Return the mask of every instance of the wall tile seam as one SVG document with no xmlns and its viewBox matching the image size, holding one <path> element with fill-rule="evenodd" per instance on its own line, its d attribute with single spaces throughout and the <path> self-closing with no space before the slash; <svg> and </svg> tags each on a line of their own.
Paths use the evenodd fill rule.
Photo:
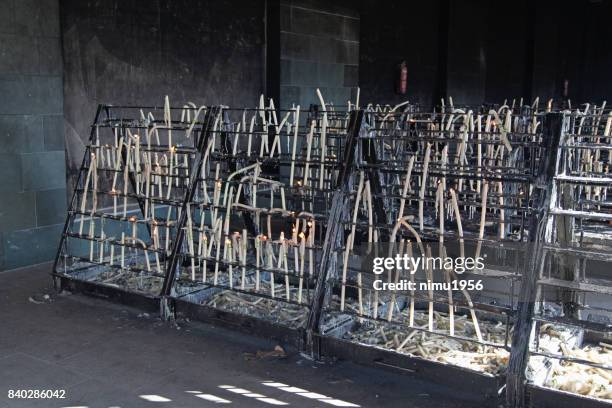
<svg viewBox="0 0 612 408">
<path fill-rule="evenodd" d="M 294 62 L 306 62 L 331 65 L 330 64 L 349 66 L 358 66 L 358 64 L 351 63 L 333 62 L 329 62 L 328 59 L 319 59 L 321 58 L 315 59 L 308 59 L 289 57 L 284 56 L 280 55 L 282 59 Z"/>
<path fill-rule="evenodd" d="M 59 79 L 63 81 L 63 75 L 61 74 L 52 74 L 30 73 L 0 73 L 0 80 L 6 80 L 4 81 L 13 80 L 17 80 L 19 76 L 20 77 L 38 77 L 55 78 Z M 63 93 L 62 96 L 63 98 Z"/>
<path fill-rule="evenodd" d="M 287 34 L 303 36 L 312 37 L 322 39 L 333 39 L 339 41 L 356 44 L 358 45 L 361 42 L 358 40 L 348 40 L 340 37 L 321 35 L 312 34 L 296 32 L 292 31 L 280 30 L 281 35 L 282 34 Z"/>
<path fill-rule="evenodd" d="M 55 36 L 51 35 L 37 35 L 18 33 L 13 32 L 3 31 L 0 30 L 0 35 L 7 35 L 24 38 L 39 39 L 51 39 L 58 40 L 58 45 L 60 45 L 61 37 L 60 35 Z"/>
<path fill-rule="evenodd" d="M 290 6 L 284 6 L 293 9 L 297 9 L 316 13 L 330 15 L 335 16 L 352 19 L 355 20 L 360 20 L 360 17 L 356 17 L 354 16 L 337 13 L 330 12 L 317 9 L 313 9 L 301 6 L 296 6 L 292 5 Z"/>
<path fill-rule="evenodd" d="M 42 153 L 63 153 L 65 156 L 65 148 L 64 150 L 60 149 L 55 149 L 51 150 L 46 150 L 34 152 L 24 152 L 18 153 L 16 154 L 25 155 L 38 155 Z"/>
</svg>

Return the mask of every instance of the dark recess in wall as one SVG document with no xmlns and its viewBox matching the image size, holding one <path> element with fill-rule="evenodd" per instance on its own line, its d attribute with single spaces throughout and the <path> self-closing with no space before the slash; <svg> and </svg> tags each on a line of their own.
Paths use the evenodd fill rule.
<svg viewBox="0 0 612 408">
<path fill-rule="evenodd" d="M 409 100 L 429 105 L 436 90 L 438 78 L 439 20 L 439 9 L 441 1 L 411 2 L 381 2 L 373 0 L 363 0 L 361 6 L 361 18 L 359 72 L 359 84 L 361 88 L 361 106 L 371 103 L 393 104 Z M 398 73 L 398 66 L 402 61 L 406 61 L 408 72 L 408 86 L 407 95 L 398 95 L 395 91 Z"/>
<path fill-rule="evenodd" d="M 164 95 L 169 95 L 172 105 L 181 105 L 188 101 L 208 105 L 221 103 L 233 106 L 254 106 L 265 87 L 264 53 L 265 29 L 264 21 L 265 5 L 264 0 L 220 0 L 212 1 L 184 0 L 112 0 L 98 1 L 64 0 L 61 4 L 61 26 L 64 62 L 64 101 L 69 179 L 68 192 L 72 190 L 97 103 L 161 105 Z"/>
<path fill-rule="evenodd" d="M 439 103 L 439 97 L 452 96 L 456 104 L 502 103 L 506 98 L 510 104 L 513 98 L 530 100 L 538 96 L 545 102 L 548 98 L 563 99 L 566 82 L 569 97 L 574 103 L 589 102 L 600 103 L 612 94 L 612 81 L 608 78 L 612 67 L 612 54 L 606 44 L 612 43 L 612 24 L 608 23 L 612 12 L 612 0 L 525 0 L 509 3 L 502 11 L 497 3 L 484 0 L 413 2 L 394 2 L 382 4 L 373 0 L 361 0 L 361 17 L 359 80 L 363 102 L 387 103 L 392 104 L 408 100 L 428 106 Z M 403 60 L 408 64 L 408 92 L 406 96 L 396 94 L 397 67 Z"/>
</svg>

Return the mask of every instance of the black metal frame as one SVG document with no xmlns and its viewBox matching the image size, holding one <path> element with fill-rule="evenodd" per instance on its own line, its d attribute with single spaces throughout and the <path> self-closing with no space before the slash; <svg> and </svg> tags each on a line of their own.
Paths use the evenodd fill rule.
<svg viewBox="0 0 612 408">
<path fill-rule="evenodd" d="M 241 330 L 291 343 L 315 358 L 338 357 L 414 375 L 460 387 L 478 390 L 487 402 L 497 403 L 503 378 L 478 373 L 474 371 L 362 345 L 320 334 L 323 306 L 332 294 L 331 272 L 336 266 L 335 251 L 341 238 L 341 222 L 345 208 L 344 198 L 350 188 L 348 181 L 352 173 L 356 152 L 361 147 L 362 159 L 371 166 L 371 178 L 378 180 L 376 173 L 376 154 L 365 141 L 359 146 L 359 136 L 364 118 L 364 111 L 352 111 L 342 157 L 343 166 L 336 181 L 328 223 L 322 248 L 321 269 L 317 279 L 305 329 L 294 330 L 265 320 L 191 303 L 174 294 L 173 289 L 177 276 L 179 255 L 183 250 L 188 203 L 193 200 L 207 143 L 211 136 L 212 124 L 222 108 L 216 107 L 207 110 L 196 144 L 196 151 L 188 186 L 185 191 L 177 226 L 177 235 L 167 260 L 162 290 L 159 296 L 147 296 L 76 279 L 57 272 L 57 268 L 68 233 L 71 218 L 78 201 L 76 188 L 73 193 L 52 272 L 57 290 L 65 288 L 151 310 L 161 305 L 161 312 L 164 317 L 184 316 Z M 548 214 L 552 182 L 561 132 L 561 113 L 547 113 L 543 125 L 547 151 L 541 164 L 536 184 L 536 214 L 527 221 L 531 226 L 529 230 L 539 232 L 529 237 L 531 246 L 527 273 L 521 286 L 518 311 L 512 316 L 515 324 L 509 365 L 505 380 L 507 405 L 514 408 L 524 406 L 527 394 L 532 406 L 549 406 L 552 397 L 556 407 L 569 406 L 578 402 L 587 406 L 604 406 L 595 401 L 567 393 L 525 383 L 525 370 L 527 365 L 530 333 L 533 321 L 538 271 L 538 261 L 543 249 L 543 224 Z M 77 187 L 83 177 L 90 150 L 88 145 L 79 171 Z M 107 106 L 99 105 L 93 123 L 98 123 L 102 109 L 109 115 Z M 381 199 L 377 206 L 377 216 L 384 219 L 384 205 Z M 96 136 L 93 126 L 89 139 L 91 144 Z M 131 178 L 132 189 L 136 182 Z"/>
</svg>

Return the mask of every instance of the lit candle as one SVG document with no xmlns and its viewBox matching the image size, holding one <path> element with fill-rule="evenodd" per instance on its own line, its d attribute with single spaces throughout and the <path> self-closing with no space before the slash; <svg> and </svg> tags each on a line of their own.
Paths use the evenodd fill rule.
<svg viewBox="0 0 612 408">
<path fill-rule="evenodd" d="M 310 229 L 308 236 L 309 246 L 309 276 L 312 277 L 314 273 L 314 252 L 313 252 L 315 233 L 315 220 L 313 219 L 314 220 L 308 222 Z"/>
<path fill-rule="evenodd" d="M 132 237 L 134 241 L 137 237 L 137 218 L 136 216 L 132 216 L 129 220 L 132 224 Z"/>
</svg>

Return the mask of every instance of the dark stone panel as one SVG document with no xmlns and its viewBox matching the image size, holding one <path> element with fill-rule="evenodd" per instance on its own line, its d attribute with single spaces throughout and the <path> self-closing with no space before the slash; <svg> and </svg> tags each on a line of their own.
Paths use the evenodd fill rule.
<svg viewBox="0 0 612 408">
<path fill-rule="evenodd" d="M 14 0 L 15 26 L 15 32 L 19 34 L 34 36 L 59 37 L 60 33 L 59 12 L 59 0 Z"/>
<path fill-rule="evenodd" d="M 297 86 L 281 86 L 281 109 L 288 109 L 292 107 L 292 103 L 296 105 L 300 103 L 300 98 L 301 88 Z"/>
<path fill-rule="evenodd" d="M 311 36 L 291 33 L 285 32 L 281 32 L 281 58 L 308 60 L 316 60 L 318 52 Z M 321 38 L 320 41 L 322 44 L 326 41 Z"/>
<path fill-rule="evenodd" d="M 350 99 L 353 103 L 357 103 L 357 87 L 354 87 L 350 88 Z M 359 106 L 362 107 L 361 101 L 359 101 Z"/>
<path fill-rule="evenodd" d="M 0 74 L 27 74 L 38 73 L 39 60 L 38 56 L 36 39 L 32 37 L 9 34 L 0 34 Z"/>
<path fill-rule="evenodd" d="M 63 227 L 63 224 L 27 229 L 5 233 L 4 247 L 5 259 L 4 269 L 11 269 L 19 267 L 53 260 L 57 251 L 58 246 Z"/>
<path fill-rule="evenodd" d="M 11 231 L 34 227 L 36 226 L 36 201 L 34 192 L 22 192 L 11 194 L 4 194 L 0 202 L 0 230 L 7 231 Z"/>
<path fill-rule="evenodd" d="M 22 191 L 21 156 L 17 154 L 10 154 L 0 153 L 0 175 L 2 175 L 2 181 L 0 184 L 0 193 L 10 193 Z M 3 194 L 3 197 L 9 195 Z"/>
<path fill-rule="evenodd" d="M 612 67 L 612 54 L 609 46 L 612 42 L 612 26 L 609 19 L 612 14 L 612 1 L 590 1 L 585 3 L 582 12 L 584 16 L 583 22 L 585 29 L 585 39 L 583 45 L 582 58 L 578 57 L 571 60 L 578 63 L 576 79 L 572 82 L 576 85 L 570 85 L 574 100 L 587 101 L 600 104 L 607 99 L 609 104 L 612 93 L 612 81 L 610 77 L 610 67 Z M 577 47 L 567 51 L 580 52 L 582 47 Z"/>
<path fill-rule="evenodd" d="M 17 115 L 0 115 L 0 140 L 2 140 L 2 153 L 22 153 L 42 151 L 43 147 L 42 118 L 39 116 Z"/>
<path fill-rule="evenodd" d="M 452 97 L 454 105 L 472 105 L 484 103 L 485 98 L 485 78 L 479 74 L 470 74 L 462 71 L 460 72 L 449 72 L 449 78 L 452 78 L 452 81 L 449 80 L 448 96 Z M 500 101 L 491 101 L 489 102 L 502 103 L 503 99 Z M 440 101 L 435 102 L 440 103 Z"/>
<path fill-rule="evenodd" d="M 264 24 L 265 4 L 264 0 L 222 0 L 207 2 L 196 0 L 108 0 L 100 2 L 85 2 L 81 0 L 66 0 L 61 2 L 62 41 L 64 60 L 64 111 L 66 123 L 66 146 L 71 189 L 83 152 L 83 143 L 87 138 L 97 103 L 134 104 L 160 104 L 166 94 L 173 105 L 181 105 L 188 101 L 205 105 L 253 106 L 265 88 L 265 28 Z"/>
<path fill-rule="evenodd" d="M 322 63 L 338 63 L 338 52 L 339 46 L 338 44 L 342 42 L 341 40 L 325 38 L 323 37 L 312 37 L 312 47 L 316 54 L 316 60 Z"/>
<path fill-rule="evenodd" d="M 336 43 L 337 49 L 336 60 L 335 62 L 342 64 L 346 64 L 357 65 L 359 62 L 359 43 L 344 41 L 337 41 Z"/>
<path fill-rule="evenodd" d="M 342 38 L 346 40 L 359 41 L 360 29 L 360 20 L 356 18 L 343 18 L 343 27 Z"/>
<path fill-rule="evenodd" d="M 338 15 L 323 13 L 307 9 L 297 8 L 295 7 L 291 9 L 291 31 L 297 33 L 314 35 L 335 38 L 342 38 L 343 30 L 343 17 Z"/>
<path fill-rule="evenodd" d="M 42 116 L 44 143 L 44 149 L 48 151 L 59 150 L 64 150 L 65 145 L 64 138 L 64 121 L 63 116 L 59 115 Z"/>
<path fill-rule="evenodd" d="M 321 86 L 326 86 L 333 87 L 344 86 L 344 65 L 338 64 L 322 64 L 317 64 L 317 70 L 318 84 Z"/>
<path fill-rule="evenodd" d="M 359 74 L 359 66 L 355 65 L 344 65 L 344 87 L 354 87 L 358 86 Z"/>
<path fill-rule="evenodd" d="M 62 75 L 62 65 L 61 46 L 60 41 L 56 38 L 38 38 L 38 48 L 39 60 L 40 74 L 49 75 Z"/>
<path fill-rule="evenodd" d="M 281 3 L 280 8 L 280 30 L 283 31 L 290 31 L 291 27 L 291 10 L 289 6 Z"/>
<path fill-rule="evenodd" d="M 308 109 L 311 104 L 320 104 L 320 103 L 316 94 L 316 87 L 300 87 L 300 96 L 299 103 L 302 109 Z M 325 97 L 325 94 L 322 95 Z"/>
<path fill-rule="evenodd" d="M 7 269 L 5 265 L 6 265 L 6 261 L 5 246 L 4 244 L 5 240 L 5 236 L 4 238 L 5 233 L 1 230 L 0 231 L 0 271 Z"/>
<path fill-rule="evenodd" d="M 427 105 L 431 105 L 437 85 L 436 77 L 437 73 L 438 55 L 440 0 L 424 2 L 390 2 L 381 7 L 380 2 L 373 0 L 363 0 L 360 24 L 359 59 L 359 84 L 361 88 L 360 105 L 365 107 L 369 102 L 395 105 L 406 100 Z M 406 62 L 408 70 L 408 91 L 406 95 L 396 94 L 396 83 L 398 79 L 398 67 L 402 60 Z"/>
<path fill-rule="evenodd" d="M 322 88 L 321 91 L 324 97 L 326 103 L 332 103 L 336 106 L 343 108 L 347 106 L 347 103 L 351 96 L 351 92 L 350 88 L 340 87 L 329 87 L 325 88 Z"/>
<path fill-rule="evenodd" d="M 42 226 L 62 223 L 65 220 L 67 207 L 66 188 L 56 189 L 36 192 L 36 226 Z"/>
<path fill-rule="evenodd" d="M 502 103 L 504 99 L 510 100 L 514 98 L 519 99 L 523 96 L 523 91 L 525 87 L 526 41 L 527 24 L 529 20 L 527 15 L 530 11 L 523 2 L 519 2 L 516 7 L 512 7 L 500 15 L 497 7 L 488 7 L 488 30 L 484 32 L 486 39 L 484 40 L 486 61 L 485 102 Z"/>
<path fill-rule="evenodd" d="M 318 64 L 315 62 L 296 60 L 291 61 L 291 72 L 292 84 L 302 86 L 316 86 L 318 83 L 318 77 L 317 70 Z"/>
<path fill-rule="evenodd" d="M 349 16 L 355 18 L 359 18 L 359 11 L 355 4 L 355 2 L 350 0 L 336 0 L 332 1 L 320 0 L 288 0 L 284 3 L 290 3 L 293 7 L 297 7 L 316 11 L 337 14 L 343 16 Z"/>
<path fill-rule="evenodd" d="M 280 85 L 289 85 L 292 83 L 291 76 L 291 69 L 292 61 L 287 59 L 281 59 L 280 68 Z"/>
<path fill-rule="evenodd" d="M 64 188 L 66 184 L 65 161 L 65 155 L 64 151 L 52 151 L 36 153 L 22 154 L 21 158 L 22 172 L 22 179 L 23 189 L 27 191 L 38 190 L 46 190 Z"/>
<path fill-rule="evenodd" d="M 0 105 L 0 114 L 53 114 L 62 112 L 62 78 L 58 76 L 34 76 L 12 75 L 0 75 Z"/>
<path fill-rule="evenodd" d="M 0 0 L 0 33 L 14 33 L 14 23 L 15 19 L 14 6 L 14 0 Z"/>
<path fill-rule="evenodd" d="M 20 34 L 34 36 L 55 37 L 59 37 L 60 33 L 59 12 L 59 0 L 14 0 L 15 14 L 15 33 Z"/>
<path fill-rule="evenodd" d="M 345 107 L 351 95 L 351 91 L 350 88 L 338 87 L 318 87 L 320 90 L 324 99 L 325 103 L 332 103 L 336 106 Z M 302 87 L 300 90 L 300 105 L 307 110 L 310 104 L 320 104 L 316 91 L 317 87 Z"/>
</svg>

